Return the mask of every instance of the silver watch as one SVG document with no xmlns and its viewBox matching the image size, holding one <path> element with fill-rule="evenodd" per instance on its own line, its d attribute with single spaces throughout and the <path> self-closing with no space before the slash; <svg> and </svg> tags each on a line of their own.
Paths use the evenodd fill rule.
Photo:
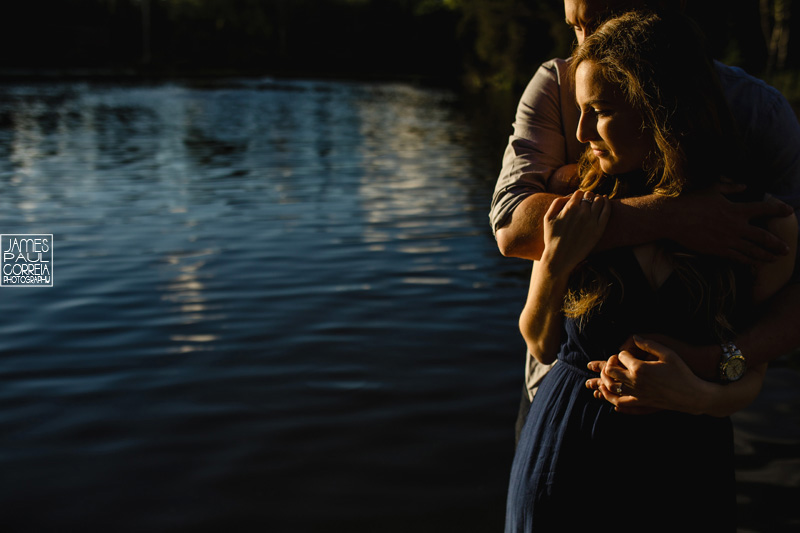
<svg viewBox="0 0 800 533">
<path fill-rule="evenodd" d="M 744 357 L 741 352 L 733 343 L 728 342 L 721 344 L 722 352 L 722 359 L 720 365 L 720 378 L 723 383 L 736 381 L 742 377 L 746 370 L 746 362 Z"/>
</svg>

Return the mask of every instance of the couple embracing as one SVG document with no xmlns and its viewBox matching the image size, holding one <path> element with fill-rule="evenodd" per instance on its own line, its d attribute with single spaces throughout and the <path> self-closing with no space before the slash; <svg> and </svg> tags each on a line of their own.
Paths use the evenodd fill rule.
<svg viewBox="0 0 800 533">
<path fill-rule="evenodd" d="M 800 201 L 800 126 L 779 93 L 740 71 L 713 62 L 704 51 L 702 37 L 692 22 L 667 2 L 565 0 L 566 21 L 575 29 L 578 45 L 570 60 L 544 63 L 523 95 L 492 205 L 492 221 L 502 253 L 534 259 L 529 291 L 519 324 L 528 349 L 525 390 L 507 503 L 506 532 L 596 530 L 596 510 L 619 510 L 621 522 L 634 531 L 736 531 L 732 425 L 728 416 L 749 404 L 759 394 L 767 362 L 800 344 L 798 284 L 793 283 L 798 231 L 793 209 L 783 202 Z"/>
</svg>

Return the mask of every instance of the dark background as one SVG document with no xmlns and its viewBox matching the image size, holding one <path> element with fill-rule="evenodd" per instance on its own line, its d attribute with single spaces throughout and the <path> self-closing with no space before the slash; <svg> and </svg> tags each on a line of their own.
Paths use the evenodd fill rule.
<svg viewBox="0 0 800 533">
<path fill-rule="evenodd" d="M 243 74 L 422 80 L 497 91 L 519 91 L 539 63 L 554 56 L 567 56 L 573 39 L 564 21 L 563 3 L 556 0 L 32 0 L 5 3 L 0 18 L 0 68 L 6 76 L 35 75 L 179 76 L 194 75 L 239 75 Z M 698 21 L 708 36 L 715 57 L 776 81 L 786 93 L 796 84 L 789 74 L 800 64 L 795 42 L 787 38 L 796 27 L 799 16 L 791 17 L 792 1 L 744 0 L 733 3 L 721 0 L 688 1 L 688 12 Z M 767 45 L 774 35 L 785 37 Z"/>
</svg>

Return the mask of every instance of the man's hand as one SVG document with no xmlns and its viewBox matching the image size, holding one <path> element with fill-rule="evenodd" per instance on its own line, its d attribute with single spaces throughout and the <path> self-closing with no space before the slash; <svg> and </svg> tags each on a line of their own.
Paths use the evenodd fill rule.
<svg viewBox="0 0 800 533">
<path fill-rule="evenodd" d="M 643 414 L 665 409 L 697 414 L 703 412 L 702 389 L 705 382 L 696 376 L 675 352 L 667 347 L 652 340 L 634 336 L 631 343 L 617 355 L 610 357 L 608 361 L 593 361 L 588 364 L 588 369 L 601 373 L 600 377 L 587 380 L 586 387 L 593 390 L 595 397 L 604 399 L 615 405 L 616 410 L 628 414 Z"/>
<path fill-rule="evenodd" d="M 691 345 L 663 334 L 648 333 L 641 336 L 670 350 L 680 358 L 696 376 L 707 381 L 719 381 L 719 366 L 722 356 L 721 346 L 716 344 L 699 346 Z M 631 346 L 639 346 L 632 337 L 620 348 L 642 355 L 634 351 Z"/>
<path fill-rule="evenodd" d="M 794 213 L 790 206 L 774 198 L 769 198 L 764 201 L 743 203 L 730 201 L 723 195 L 741 192 L 743 185 L 720 184 L 712 189 L 690 192 L 665 202 L 665 219 L 671 221 L 668 238 L 689 249 L 749 264 L 773 261 L 789 252 L 787 245 L 770 232 L 751 223 L 754 219 L 789 216 Z"/>
</svg>

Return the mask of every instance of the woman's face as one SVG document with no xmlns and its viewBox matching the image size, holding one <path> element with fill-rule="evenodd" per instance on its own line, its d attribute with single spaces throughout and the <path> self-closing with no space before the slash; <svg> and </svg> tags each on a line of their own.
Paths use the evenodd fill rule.
<svg viewBox="0 0 800 533">
<path fill-rule="evenodd" d="M 641 169 L 654 146 L 654 142 L 649 131 L 644 130 L 641 116 L 625 99 L 620 90 L 603 79 L 596 64 L 590 61 L 584 61 L 577 67 L 575 75 L 575 88 L 576 98 L 581 114 L 576 135 L 580 142 L 589 144 L 600 165 L 603 172 L 614 175 Z"/>
</svg>

